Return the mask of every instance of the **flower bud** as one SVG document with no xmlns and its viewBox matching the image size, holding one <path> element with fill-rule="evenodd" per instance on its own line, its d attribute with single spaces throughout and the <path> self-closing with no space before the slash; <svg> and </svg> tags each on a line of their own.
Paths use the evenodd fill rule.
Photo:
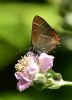
<svg viewBox="0 0 72 100">
<path fill-rule="evenodd" d="M 59 89 L 64 83 L 62 79 L 59 81 L 53 80 L 55 79 L 50 78 L 49 80 L 51 81 L 51 85 L 47 88 L 52 89 Z"/>
<path fill-rule="evenodd" d="M 41 90 L 45 89 L 46 82 L 46 78 L 44 74 L 39 73 L 38 72 L 35 76 L 34 80 L 33 85 L 37 90 Z"/>
</svg>

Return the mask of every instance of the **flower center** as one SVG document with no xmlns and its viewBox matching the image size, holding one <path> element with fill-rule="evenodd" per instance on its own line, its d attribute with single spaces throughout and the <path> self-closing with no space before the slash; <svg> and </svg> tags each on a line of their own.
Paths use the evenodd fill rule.
<svg viewBox="0 0 72 100">
<path fill-rule="evenodd" d="M 19 71 L 25 71 L 29 65 L 32 58 L 30 56 L 26 57 L 28 56 L 26 56 L 22 57 L 19 61 L 18 59 L 18 62 L 15 66 L 16 70 Z"/>
</svg>

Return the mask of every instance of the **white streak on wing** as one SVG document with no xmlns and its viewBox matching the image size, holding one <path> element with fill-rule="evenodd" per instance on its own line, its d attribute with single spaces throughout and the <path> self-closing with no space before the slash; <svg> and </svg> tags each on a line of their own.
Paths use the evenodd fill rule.
<svg viewBox="0 0 72 100">
<path fill-rule="evenodd" d="M 42 27 L 43 26 L 33 22 L 33 24 L 34 24 L 43 28 L 44 29 L 46 28 Z"/>
</svg>

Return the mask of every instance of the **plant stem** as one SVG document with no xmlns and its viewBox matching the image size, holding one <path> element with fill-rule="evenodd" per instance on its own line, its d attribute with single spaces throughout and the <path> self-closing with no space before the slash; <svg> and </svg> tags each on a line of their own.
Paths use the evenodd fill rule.
<svg viewBox="0 0 72 100">
<path fill-rule="evenodd" d="M 68 81 L 64 81 L 64 86 L 72 86 L 72 82 Z"/>
</svg>

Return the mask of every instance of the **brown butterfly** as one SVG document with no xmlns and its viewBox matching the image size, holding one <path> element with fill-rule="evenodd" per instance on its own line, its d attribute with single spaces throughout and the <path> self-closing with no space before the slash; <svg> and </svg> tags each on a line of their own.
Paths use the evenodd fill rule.
<svg viewBox="0 0 72 100">
<path fill-rule="evenodd" d="M 50 26 L 43 18 L 39 16 L 35 16 L 33 20 L 32 27 L 32 42 L 33 48 L 35 48 L 43 52 L 48 53 L 54 49 L 55 49 L 58 44 L 60 44 L 60 38 L 54 29 L 50 27 Z"/>
</svg>

